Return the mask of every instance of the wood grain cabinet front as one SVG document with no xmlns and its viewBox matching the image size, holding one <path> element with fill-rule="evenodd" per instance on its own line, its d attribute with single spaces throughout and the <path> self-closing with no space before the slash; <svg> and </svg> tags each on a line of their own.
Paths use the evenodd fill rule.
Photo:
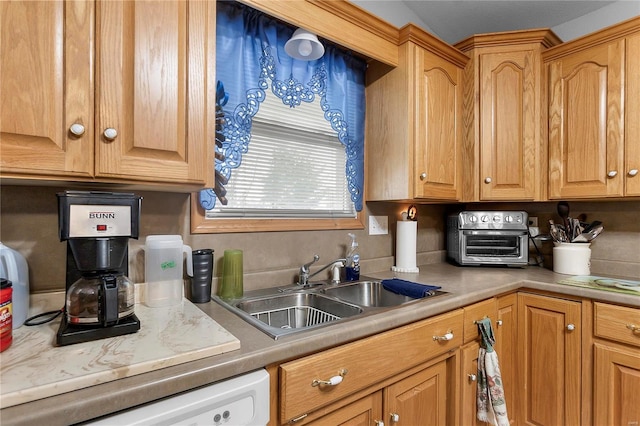
<svg viewBox="0 0 640 426">
<path fill-rule="evenodd" d="M 581 315 L 582 307 L 580 302 L 547 296 L 525 293 L 518 293 L 518 348 L 520 361 L 518 379 L 519 384 L 518 425 L 540 425 L 581 424 L 582 366 L 582 338 Z"/>
<path fill-rule="evenodd" d="M 640 390 L 640 309 L 620 306 L 604 303 L 594 302 L 594 335 L 595 339 L 593 355 L 594 359 L 594 383 L 593 424 L 621 425 L 640 424 L 640 406 L 637 401 Z"/>
<path fill-rule="evenodd" d="M 640 118 L 640 77 L 637 70 L 640 63 L 640 16 L 609 28 L 548 50 L 543 55 L 549 77 L 549 198 L 591 198 L 636 196 L 640 194 L 640 128 L 638 122 Z"/>
<path fill-rule="evenodd" d="M 369 388 L 374 392 L 385 381 L 397 376 L 404 372 L 439 356 L 456 350 L 462 342 L 462 309 L 444 314 L 361 340 L 280 365 L 280 421 L 284 423 L 304 415 Z"/>
<path fill-rule="evenodd" d="M 472 58 L 465 68 L 464 81 L 464 113 L 463 117 L 464 135 L 463 163 L 465 168 L 463 201 L 515 200 L 546 200 L 545 182 L 546 172 L 546 135 L 544 131 L 546 118 L 543 113 L 545 89 L 541 53 L 544 49 L 561 42 L 551 30 L 529 30 L 475 35 L 454 45 Z"/>
<path fill-rule="evenodd" d="M 213 111 L 215 101 L 207 96 L 215 82 L 215 2 L 183 1 L 69 1 L 61 2 L 4 1 L 0 7 L 3 37 L 2 46 L 0 88 L 2 92 L 1 124 L 2 128 L 0 171 L 3 177 L 22 179 L 106 182 L 131 182 L 187 184 L 193 190 L 213 179 L 212 154 L 208 152 L 210 128 L 207 112 Z"/>
<path fill-rule="evenodd" d="M 418 199 L 460 201 L 462 170 L 460 164 L 461 154 L 462 70 L 468 58 L 457 50 L 413 25 L 407 25 L 400 30 L 399 65 L 393 69 L 381 64 L 370 63 L 367 73 L 366 149 L 367 165 L 367 200 L 374 201 Z"/>
</svg>

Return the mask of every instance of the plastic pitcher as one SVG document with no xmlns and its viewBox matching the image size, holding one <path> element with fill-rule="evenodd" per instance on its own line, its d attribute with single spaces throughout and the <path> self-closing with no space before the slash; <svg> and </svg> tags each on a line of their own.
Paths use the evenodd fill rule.
<svg viewBox="0 0 640 426">
<path fill-rule="evenodd" d="M 157 307 L 170 306 L 181 302 L 184 294 L 183 265 L 185 261 L 183 256 L 186 254 L 187 275 L 193 276 L 192 252 L 191 246 L 184 245 L 180 235 L 151 235 L 146 238 L 144 249 L 145 253 L 145 279 L 146 283 L 145 304 L 150 307 Z"/>
<path fill-rule="evenodd" d="M 18 252 L 0 243 L 0 278 L 5 278 L 12 282 L 13 294 L 12 307 L 13 305 L 13 323 L 12 328 L 15 329 L 21 326 L 27 318 L 29 309 L 29 284 L 28 265 L 25 258 Z"/>
</svg>

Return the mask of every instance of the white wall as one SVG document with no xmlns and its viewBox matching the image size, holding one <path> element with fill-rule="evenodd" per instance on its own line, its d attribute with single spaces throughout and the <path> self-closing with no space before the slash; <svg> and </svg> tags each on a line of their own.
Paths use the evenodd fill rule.
<svg viewBox="0 0 640 426">
<path fill-rule="evenodd" d="M 551 29 L 564 41 L 568 41 L 601 29 L 636 16 L 640 15 L 640 0 L 619 0 L 611 4 L 581 17 L 556 26 Z M 355 4 L 395 26 L 399 28 L 410 22 L 437 36 L 436 32 L 432 30 L 410 9 L 402 1 L 396 0 L 350 0 Z"/>
<path fill-rule="evenodd" d="M 636 0 L 620 0 L 581 17 L 551 28 L 563 41 L 568 41 L 612 25 L 636 16 L 640 15 L 640 1 Z"/>
</svg>

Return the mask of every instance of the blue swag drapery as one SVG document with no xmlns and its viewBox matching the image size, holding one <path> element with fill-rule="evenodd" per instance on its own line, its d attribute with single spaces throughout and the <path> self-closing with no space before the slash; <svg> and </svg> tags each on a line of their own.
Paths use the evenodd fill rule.
<svg viewBox="0 0 640 426">
<path fill-rule="evenodd" d="M 237 2 L 217 2 L 216 55 L 216 67 L 217 79 L 224 87 L 225 102 L 221 133 L 225 136 L 221 148 L 215 148 L 223 156 L 215 159 L 215 169 L 224 182 L 231 179 L 232 170 L 240 166 L 243 154 L 247 152 L 250 144 L 252 120 L 269 90 L 285 104 L 293 108 L 303 102 L 313 102 L 318 96 L 325 118 L 336 132 L 346 151 L 346 176 L 351 199 L 357 212 L 362 210 L 364 167 L 364 131 L 365 109 L 364 81 L 366 68 L 366 62 L 327 44 L 324 56 L 314 61 L 295 60 L 286 54 L 284 46 L 295 30 L 288 26 L 258 11 Z M 216 195 L 211 188 L 200 191 L 200 204 L 207 210 L 215 208 Z"/>
</svg>

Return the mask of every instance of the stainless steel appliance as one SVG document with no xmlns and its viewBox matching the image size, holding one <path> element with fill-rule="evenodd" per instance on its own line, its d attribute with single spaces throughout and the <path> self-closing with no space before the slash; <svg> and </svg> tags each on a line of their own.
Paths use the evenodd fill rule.
<svg viewBox="0 0 640 426">
<path fill-rule="evenodd" d="M 67 241 L 66 292 L 64 314 L 55 340 L 59 346 L 121 335 L 135 332 L 140 329 L 140 323 L 134 312 L 135 296 L 134 284 L 126 276 L 128 269 L 128 238 L 138 238 L 141 197 L 128 193 L 67 191 L 58 194 L 59 222 L 60 241 Z"/>
<path fill-rule="evenodd" d="M 448 259 L 460 265 L 491 265 L 524 266 L 528 264 L 528 214 L 523 211 L 465 211 L 449 216 L 447 222 L 447 255 Z"/>
</svg>

